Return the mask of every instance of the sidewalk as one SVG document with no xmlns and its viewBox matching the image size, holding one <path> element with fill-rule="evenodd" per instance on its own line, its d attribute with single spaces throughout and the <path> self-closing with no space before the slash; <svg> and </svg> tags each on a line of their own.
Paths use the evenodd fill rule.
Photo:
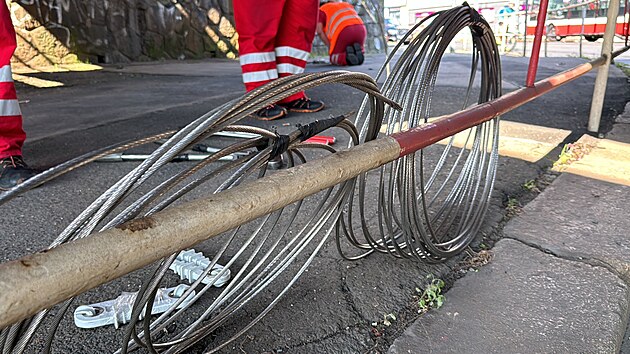
<svg viewBox="0 0 630 354">
<path fill-rule="evenodd" d="M 594 146 L 581 159 L 569 167 L 538 197 L 524 208 L 521 214 L 510 221 L 503 230 L 503 237 L 492 250 L 493 260 L 476 273 L 470 273 L 456 282 L 446 295 L 445 305 L 424 315 L 402 334 L 389 349 L 389 353 L 619 353 L 630 353 L 630 338 L 626 330 L 630 313 L 630 245 L 627 240 L 630 235 L 629 203 L 630 195 L 630 110 L 625 110 L 608 135 L 616 141 L 585 136 L 579 141 L 590 141 Z"/>
</svg>

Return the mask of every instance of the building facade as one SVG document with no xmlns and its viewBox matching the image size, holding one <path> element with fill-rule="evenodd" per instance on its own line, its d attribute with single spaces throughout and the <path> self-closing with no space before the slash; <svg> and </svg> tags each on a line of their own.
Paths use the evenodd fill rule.
<svg viewBox="0 0 630 354">
<path fill-rule="evenodd" d="M 385 14 L 385 18 L 401 28 L 408 29 L 420 21 L 433 13 L 451 8 L 462 4 L 463 0 L 384 0 Z M 491 23 L 495 22 L 498 11 L 510 3 L 514 3 L 516 9 L 521 9 L 525 6 L 525 1 L 487 0 L 472 0 L 467 2 L 474 8 L 481 13 L 487 21 Z"/>
</svg>

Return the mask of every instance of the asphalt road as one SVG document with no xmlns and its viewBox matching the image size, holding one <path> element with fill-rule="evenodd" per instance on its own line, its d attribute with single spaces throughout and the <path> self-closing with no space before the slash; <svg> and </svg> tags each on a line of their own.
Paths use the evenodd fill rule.
<svg viewBox="0 0 630 354">
<path fill-rule="evenodd" d="M 580 42 L 579 37 L 567 37 L 559 41 L 547 41 L 542 43 L 540 57 L 568 57 L 587 58 L 592 59 L 600 56 L 603 39 L 599 39 L 593 43 L 586 40 L 582 40 L 582 47 L 580 52 Z M 530 55 L 533 45 L 533 40 L 529 38 L 526 46 L 521 40 L 513 47 L 515 48 L 506 54 L 511 56 L 522 56 L 524 47 L 527 51 L 527 54 Z M 613 50 L 623 48 L 624 44 L 622 40 L 616 38 L 613 46 Z M 621 59 L 626 60 L 630 59 L 630 53 L 627 52 L 618 57 Z"/>
<path fill-rule="evenodd" d="M 25 146 L 25 156 L 34 167 L 45 168 L 98 147 L 179 127 L 232 98 L 238 97 L 242 92 L 237 62 L 217 61 L 137 65 L 86 73 L 36 74 L 40 78 L 64 82 L 63 87 L 42 90 L 18 85 L 19 98 L 24 102 L 25 127 L 30 137 Z M 415 290 L 431 274 L 450 283 L 461 274 L 458 265 L 464 255 L 443 264 L 432 265 L 410 260 L 397 260 L 378 253 L 362 260 L 351 262 L 341 259 L 332 240 L 327 240 L 307 271 L 269 314 L 249 331 L 226 348 L 224 352 L 342 353 L 385 352 L 392 342 L 417 316 L 414 300 Z M 0 207 L 0 260 L 7 261 L 46 247 L 63 228 L 95 198 L 137 163 L 92 164 L 61 177 Z M 503 116 L 503 120 L 572 131 L 566 141 L 574 141 L 585 132 L 594 77 L 592 73 Z M 533 163 L 502 156 L 488 214 L 474 247 L 491 246 L 501 235 L 508 197 L 518 198 L 523 204 L 535 197 L 535 193 L 523 189 L 522 185 L 529 180 L 539 181 L 542 189 L 545 181 L 555 177 L 546 170 L 553 163 L 562 144 L 546 157 Z M 88 330 L 75 328 L 70 313 L 64 317 L 55 341 L 56 352 L 99 353 L 113 351 L 120 345 L 122 332 L 111 327 Z M 446 55 L 433 101 L 433 115 L 460 110 L 470 59 L 467 55 Z M 357 91 L 340 84 L 310 89 L 309 96 L 326 101 L 327 109 L 311 116 L 293 115 L 282 121 L 263 123 L 251 120 L 247 123 L 290 129 L 289 125 L 355 110 L 363 96 Z M 610 130 L 614 117 L 622 111 L 630 96 L 627 79 L 617 68 L 612 68 L 602 121 L 602 133 Z M 116 297 L 123 291 L 135 291 L 152 268 L 148 267 L 106 284 L 78 297 L 74 305 L 96 302 Z M 268 304 L 270 294 L 263 294 L 209 338 L 190 351 L 201 352 L 206 348 L 212 348 Z M 503 57 L 503 84 L 506 92 L 522 86 L 527 68 L 527 59 L 515 57 Z M 579 58 L 543 58 L 538 73 L 538 79 L 565 70 L 581 62 Z M 373 75 L 384 58 L 372 55 L 359 70 Z M 397 319 L 388 327 L 381 326 L 375 333 L 372 323 L 383 322 L 384 315 L 394 313 Z M 38 353 L 45 335 L 39 333 L 27 353 Z M 216 243 L 204 242 L 196 248 L 210 254 L 216 250 Z M 182 168 L 172 163 L 159 176 L 165 177 Z M 330 70 L 335 68 L 322 64 L 313 64 L 309 70 Z M 211 193 L 212 185 L 199 190 L 199 195 Z M 201 311 L 199 307 L 190 312 L 191 319 Z M 342 134 L 338 134 L 340 147 L 345 139 Z M 210 293 L 199 305 L 208 304 Z M 169 277 L 166 282 L 175 282 L 175 277 Z"/>
</svg>

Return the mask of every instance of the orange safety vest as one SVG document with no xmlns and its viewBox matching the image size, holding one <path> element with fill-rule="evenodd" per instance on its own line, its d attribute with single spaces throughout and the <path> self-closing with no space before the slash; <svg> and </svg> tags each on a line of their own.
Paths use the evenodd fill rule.
<svg viewBox="0 0 630 354">
<path fill-rule="evenodd" d="M 329 54 L 332 54 L 332 52 L 338 39 L 340 32 L 346 27 L 357 24 L 363 24 L 363 22 L 356 12 L 351 4 L 343 2 L 332 2 L 323 5 L 319 8 L 326 14 L 326 24 L 324 30 L 324 32 L 330 42 Z"/>
</svg>

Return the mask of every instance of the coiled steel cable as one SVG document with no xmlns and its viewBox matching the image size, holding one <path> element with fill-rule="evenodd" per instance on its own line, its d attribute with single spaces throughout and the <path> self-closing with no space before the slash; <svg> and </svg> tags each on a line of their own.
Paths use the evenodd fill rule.
<svg viewBox="0 0 630 354">
<path fill-rule="evenodd" d="M 160 285 L 176 255 L 163 260 L 145 280 L 135 300 L 131 321 L 126 328 L 121 353 L 141 348 L 153 353 L 175 353 L 183 351 L 221 328 L 226 333 L 224 341 L 209 346 L 209 352 L 217 352 L 244 333 L 267 314 L 300 277 L 334 230 L 338 249 L 346 259 L 356 259 L 376 251 L 433 262 L 440 261 L 461 252 L 474 238 L 485 213 L 495 177 L 498 145 L 498 119 L 468 130 L 463 144 L 456 144 L 454 136 L 442 150 L 432 172 L 426 174 L 424 150 L 408 156 L 275 212 L 213 240 L 216 249 L 210 265 L 173 306 L 155 319 L 150 316 L 138 319 L 146 307 L 149 312 Z M 294 93 L 323 84 L 343 83 L 367 93 L 354 124 L 344 120 L 338 125 L 350 138 L 352 145 L 375 139 L 381 130 L 381 123 L 386 122 L 385 133 L 389 134 L 403 128 L 429 123 L 432 95 L 441 61 L 448 44 L 460 30 L 470 28 L 474 45 L 469 82 L 463 105 L 467 106 L 479 69 L 481 86 L 477 102 L 485 102 L 501 95 L 500 64 L 496 44 L 488 25 L 475 11 L 464 5 L 432 16 L 415 27 L 410 34 L 424 24 L 430 24 L 412 39 L 408 47 L 400 56 L 382 88 L 383 96 L 373 80 L 366 75 L 340 71 L 292 76 L 281 79 L 221 106 L 201 117 L 176 133 L 147 159 L 108 190 L 74 220 L 53 243 L 51 247 L 90 235 L 94 230 L 112 227 L 141 215 L 148 216 L 164 208 L 204 183 L 217 178 L 224 178 L 214 192 L 228 189 L 248 179 L 264 176 L 274 148 L 264 144 L 276 134 L 263 130 L 255 130 L 261 137 L 237 143 L 162 182 L 138 199 L 131 198 L 133 192 L 176 155 L 190 146 L 221 130 L 228 129 L 247 115 Z M 6 352 L 23 352 L 48 311 L 43 311 L 31 319 L 5 329 L 0 334 L 0 347 Z M 288 148 L 283 156 L 289 167 L 307 162 L 306 149 L 318 148 L 334 154 L 334 148 L 301 143 L 295 133 L 288 138 Z M 220 259 L 233 274 L 231 281 L 221 290 L 200 283 Z M 245 306 L 263 295 L 264 307 L 250 320 L 230 326 L 230 330 L 221 327 L 243 312 Z M 216 167 L 211 163 L 227 153 L 257 147 L 260 151 L 255 155 Z M 71 303 L 70 299 L 61 306 L 46 337 L 45 352 L 50 351 L 56 329 Z M 367 186 L 371 177 L 379 181 L 376 206 L 369 203 Z M 357 255 L 346 255 L 343 240 L 362 251 Z M 174 322 L 184 329 L 176 333 L 163 334 Z M 400 44 L 387 59 L 384 68 L 397 56 Z M 377 226 L 369 225 L 370 213 L 376 214 Z M 305 203 L 313 203 L 316 207 L 310 211 L 300 207 Z M 211 299 L 209 305 L 199 305 L 202 298 Z M 400 108 L 394 101 L 403 103 L 401 112 L 391 108 Z M 197 316 L 188 321 L 191 311 Z"/>
<path fill-rule="evenodd" d="M 350 198 L 350 204 L 337 225 L 337 247 L 347 259 L 358 259 L 376 251 L 392 254 L 396 257 L 412 257 L 431 262 L 441 261 L 460 252 L 473 241 L 486 211 L 495 178 L 498 155 L 498 118 L 469 130 L 461 147 L 455 148 L 455 136 L 446 144 L 432 172 L 425 171 L 425 150 L 403 157 L 374 171 L 362 175 L 358 178 L 357 191 Z M 481 76 L 478 104 L 501 96 L 501 76 L 499 53 L 488 23 L 472 9 L 466 5 L 435 14 L 416 25 L 401 42 L 411 36 L 414 30 L 430 21 L 429 25 L 411 40 L 406 50 L 402 53 L 382 87 L 383 94 L 403 104 L 403 110 L 399 112 L 386 109 L 386 134 L 392 134 L 403 127 L 410 128 L 429 123 L 432 97 L 442 57 L 456 34 L 468 27 L 472 36 L 473 50 L 468 86 L 462 108 L 468 107 L 478 69 Z M 380 189 L 377 193 L 377 225 L 369 225 L 374 205 L 369 202 L 367 183 L 372 177 L 379 180 Z M 363 106 L 356 120 L 363 141 L 374 139 L 374 132 L 362 122 Z M 364 251 L 356 255 L 347 255 L 342 246 L 342 239 Z M 387 61 L 391 60 L 399 49 L 399 44 Z M 438 149 L 434 144 L 432 150 Z"/>
</svg>

